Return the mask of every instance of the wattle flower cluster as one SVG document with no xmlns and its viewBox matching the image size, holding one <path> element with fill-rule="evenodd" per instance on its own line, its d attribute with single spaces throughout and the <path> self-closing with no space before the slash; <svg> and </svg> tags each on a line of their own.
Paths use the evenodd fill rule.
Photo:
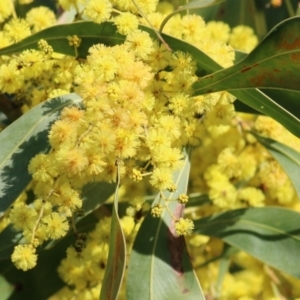
<svg viewBox="0 0 300 300">
<path fill-rule="evenodd" d="M 58 54 L 42 39 L 39 43 L 39 50 L 27 50 L 11 58 L 1 56 L 0 77 L 0 88 L 2 92 L 14 94 L 15 100 L 22 101 L 23 112 L 49 98 L 76 91 L 82 98 L 82 106 L 66 107 L 51 128 L 48 136 L 51 149 L 48 154 L 39 154 L 31 160 L 28 168 L 33 179 L 31 186 L 36 198 L 30 205 L 18 200 L 10 212 L 10 221 L 15 229 L 23 233 L 22 243 L 16 246 L 11 258 L 16 267 L 25 271 L 34 267 L 38 261 L 37 248 L 47 241 L 61 239 L 72 227 L 76 238 L 75 245 L 68 248 L 67 253 L 58 270 L 60 276 L 68 285 L 76 287 L 74 291 L 64 290 L 63 296 L 75 295 L 79 298 L 98 297 L 108 252 L 108 236 L 110 219 L 101 219 L 95 230 L 88 234 L 76 232 L 76 218 L 81 212 L 82 202 L 82 188 L 89 182 L 116 182 L 117 176 L 121 178 L 125 198 L 141 194 L 150 187 L 157 192 L 177 190 L 172 175 L 183 166 L 184 146 L 193 146 L 192 165 L 190 180 L 190 191 L 205 193 L 209 196 L 209 203 L 190 209 L 187 217 L 173 218 L 177 235 L 190 235 L 194 227 L 192 219 L 225 210 L 270 204 L 282 205 L 299 209 L 295 203 L 296 195 L 289 179 L 279 166 L 246 130 L 253 129 L 268 137 L 278 138 L 296 149 L 300 149 L 300 143 L 269 118 L 261 117 L 254 118 L 236 114 L 233 104 L 235 99 L 227 92 L 222 92 L 193 97 L 192 85 L 196 80 L 196 64 L 189 54 L 171 51 L 163 42 L 151 39 L 148 33 L 138 28 L 138 24 L 150 25 L 157 30 L 172 7 L 168 3 L 155 0 L 88 0 L 82 7 L 78 0 L 58 0 L 64 10 L 74 8 L 78 13 L 97 23 L 112 21 L 119 33 L 125 36 L 125 43 L 112 47 L 101 44 L 92 46 L 86 59 L 82 60 Z M 234 55 L 233 46 L 249 52 L 256 45 L 257 39 L 249 28 L 241 26 L 230 32 L 229 26 L 221 22 L 211 22 L 207 25 L 200 16 L 189 14 L 182 16 L 177 14 L 164 27 L 163 32 L 193 44 L 224 67 L 233 65 Z M 30 10 L 24 19 L 11 18 L 0 33 L 0 44 L 6 46 L 55 23 L 55 16 L 46 8 L 41 7 Z M 216 256 L 221 253 L 223 242 L 197 235 L 189 239 L 190 251 L 196 267 L 208 257 Z M 137 205 L 132 198 L 131 204 L 121 221 L 129 250 L 139 224 L 135 219 L 135 213 L 142 210 L 141 200 Z M 255 297 L 255 293 L 239 293 L 228 287 L 234 280 L 231 275 L 226 277 L 223 295 L 225 299 L 239 299 L 246 294 Z M 203 278 L 202 268 L 198 275 L 205 290 L 210 290 L 216 275 L 217 266 L 211 263 L 204 274 L 212 273 L 211 278 Z M 168 208 L 168 200 L 152 206 L 151 213 L 153 217 L 161 217 L 163 211 Z M 0 0 L 0 22 L 14 14 L 13 9 Z M 67 38 L 70 46 L 76 50 L 81 41 L 76 35 Z M 182 193 L 176 201 L 184 205 L 188 202 L 189 197 Z M 261 288 L 264 277 L 256 279 Z M 116 160 L 121 162 L 119 175 Z M 238 254 L 234 259 L 242 265 Z M 48 15 L 46 19 L 39 16 L 43 14 Z M 250 269 L 249 278 L 254 279 Z"/>
</svg>

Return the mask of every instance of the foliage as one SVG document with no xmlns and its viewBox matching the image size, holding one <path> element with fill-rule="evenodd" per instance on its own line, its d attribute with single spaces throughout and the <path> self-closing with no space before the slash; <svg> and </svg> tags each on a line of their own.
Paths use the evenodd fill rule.
<svg viewBox="0 0 300 300">
<path fill-rule="evenodd" d="M 300 129 L 298 96 L 300 92 L 299 61 L 299 39 L 300 17 L 296 16 L 295 2 L 287 0 L 266 2 L 264 7 L 253 1 L 240 0 L 234 19 L 232 11 L 234 0 L 162 1 L 89 0 L 83 4 L 78 0 L 38 1 L 23 0 L 8 2 L 0 0 L 0 62 L 0 177 L 0 260 L 2 296 L 6 299 L 184 299 L 293 299 L 300 296 L 298 255 L 300 248 L 299 205 Z M 264 31 L 276 18 L 270 19 L 269 10 L 288 13 L 267 35 Z M 250 8 L 254 13 L 242 20 Z M 260 42 L 252 29 L 244 23 L 254 26 Z M 219 21 L 223 17 L 230 25 Z"/>
</svg>

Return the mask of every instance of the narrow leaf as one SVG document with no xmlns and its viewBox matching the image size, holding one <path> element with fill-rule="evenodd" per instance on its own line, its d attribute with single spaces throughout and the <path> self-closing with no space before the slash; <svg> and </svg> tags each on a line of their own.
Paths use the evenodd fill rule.
<svg viewBox="0 0 300 300">
<path fill-rule="evenodd" d="M 14 230 L 12 226 L 13 225 L 8 225 L 0 234 L 0 260 L 4 260 L 5 259 L 10 258 L 11 255 L 13 251 L 14 246 L 19 243 L 22 238 L 22 235 Z"/>
<path fill-rule="evenodd" d="M 137 300 L 141 299 L 148 300 L 157 300 L 170 299 L 174 300 L 191 299 L 203 300 L 205 299 L 197 278 L 192 268 L 187 251 L 185 241 L 183 237 L 176 237 L 174 230 L 174 221 L 171 217 L 168 211 L 164 211 L 161 218 L 153 218 L 149 213 L 145 218 L 136 237 L 132 250 L 128 269 L 127 284 L 127 300 Z M 184 168 L 174 176 L 177 187 L 176 193 L 165 193 L 166 199 L 176 199 L 180 193 L 186 193 L 189 175 L 190 164 L 188 156 L 186 156 Z M 169 203 L 169 209 L 178 219 L 183 211 L 183 206 L 176 201 L 173 201 Z M 155 199 L 154 204 L 158 203 L 160 195 Z"/>
<path fill-rule="evenodd" d="M 85 185 L 82 190 L 81 195 L 82 200 L 83 198 L 83 205 L 82 207 L 84 211 L 85 215 L 89 214 L 101 205 L 114 193 L 115 189 L 115 184 L 111 184 L 106 182 L 93 182 Z"/>
<path fill-rule="evenodd" d="M 118 191 L 120 183 L 120 170 L 119 161 L 117 161 L 118 172 L 117 173 L 118 180 L 114 199 L 114 204 L 112 213 L 111 226 L 111 230 L 109 248 L 109 252 L 107 264 L 100 295 L 100 300 L 116 300 L 118 296 L 121 286 L 124 275 L 126 262 L 126 244 L 124 235 L 118 214 Z"/>
<path fill-rule="evenodd" d="M 250 254 L 265 263 L 275 268 L 285 272 L 295 277 L 300 278 L 300 262 L 298 258 L 300 251 L 300 228 L 299 224 L 300 214 L 292 210 L 276 207 L 265 207 L 261 208 L 253 208 L 233 210 L 200 219 L 195 221 L 195 231 L 204 235 L 213 236 L 220 238 L 229 244 Z"/>
<path fill-rule="evenodd" d="M 191 9 L 196 9 L 210 6 L 219 4 L 225 1 L 226 0 L 193 0 L 195 1 L 191 1 L 188 3 L 179 7 L 178 8 L 179 11 Z"/>
<path fill-rule="evenodd" d="M 300 91 L 300 78 L 298 65 L 300 58 L 300 17 L 294 17 L 282 22 L 275 27 L 270 32 L 258 46 L 244 59 L 237 64 L 233 66 L 202 78 L 195 84 L 195 93 L 202 94 L 225 90 L 231 90 L 253 88 L 265 88 L 282 89 Z"/>
<path fill-rule="evenodd" d="M 271 154 L 278 162 L 287 174 L 292 182 L 299 197 L 300 197 L 300 153 L 289 147 L 281 143 L 269 138 L 266 138 L 252 132 L 252 133 L 257 139 Z"/>
<path fill-rule="evenodd" d="M 14 288 L 13 286 L 6 281 L 4 277 L 0 275 L 0 285 L 1 299 L 4 300 L 8 299 L 13 292 Z"/>
<path fill-rule="evenodd" d="M 242 102 L 247 105 L 251 108 L 263 114 L 271 117 L 280 123 L 285 127 L 292 133 L 298 137 L 300 137 L 300 132 L 299 128 L 300 124 L 300 120 L 291 112 L 287 110 L 281 106 L 272 99 L 265 94 L 259 89 L 251 89 L 247 90 L 236 90 L 229 92 Z M 286 99 L 287 101 L 290 99 Z"/>
<path fill-rule="evenodd" d="M 228 272 L 230 264 L 230 258 L 226 257 L 224 257 L 220 259 L 219 266 L 219 270 L 215 288 L 216 288 L 217 292 L 220 292 L 222 288 L 223 283 L 225 276 Z"/>
<path fill-rule="evenodd" d="M 31 179 L 27 169 L 30 159 L 40 152 L 45 152 L 49 149 L 48 138 L 48 131 L 52 122 L 56 119 L 63 108 L 69 105 L 80 104 L 81 98 L 75 94 L 66 95 L 51 99 L 35 107 L 21 117 L 1 132 L 0 137 L 1 152 L 0 153 L 0 204 L 0 212 L 5 211 L 15 200 L 28 184 Z"/>
<path fill-rule="evenodd" d="M 299 107 L 300 91 L 293 91 L 269 89 L 262 89 L 261 91 L 270 98 L 285 109 L 290 112 L 299 119 L 300 119 L 300 111 Z"/>
</svg>

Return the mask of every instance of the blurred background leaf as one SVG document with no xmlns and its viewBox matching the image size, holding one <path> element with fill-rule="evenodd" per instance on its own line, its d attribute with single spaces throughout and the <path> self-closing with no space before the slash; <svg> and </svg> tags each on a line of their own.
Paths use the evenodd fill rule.
<svg viewBox="0 0 300 300">
<path fill-rule="evenodd" d="M 229 211 L 200 219 L 195 221 L 195 232 L 206 235 L 220 238 L 227 243 L 237 248 L 246 252 L 265 263 L 271 266 L 300 279 L 300 262 L 297 255 L 300 251 L 300 229 L 299 224 L 300 214 L 292 210 L 276 207 L 269 207 L 241 209 Z"/>
</svg>

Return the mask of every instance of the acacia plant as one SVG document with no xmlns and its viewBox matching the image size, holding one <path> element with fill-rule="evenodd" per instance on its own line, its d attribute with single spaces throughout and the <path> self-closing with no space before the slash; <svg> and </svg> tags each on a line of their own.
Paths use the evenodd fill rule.
<svg viewBox="0 0 300 300">
<path fill-rule="evenodd" d="M 300 208 L 299 204 L 300 130 L 300 108 L 298 99 L 300 94 L 300 17 L 293 16 L 276 25 L 260 42 L 250 27 L 238 23 L 232 27 L 221 21 L 205 22 L 201 15 L 208 7 L 217 8 L 222 1 L 214 0 L 185 1 L 131 0 L 64 0 L 52 1 L 0 0 L 0 109 L 1 113 L 0 154 L 0 246 L 1 294 L 4 299 L 143 299 L 147 300 L 206 299 L 240 300 L 261 299 L 294 299 L 300 296 Z M 281 1 L 272 1 L 268 7 L 281 7 Z"/>
</svg>

